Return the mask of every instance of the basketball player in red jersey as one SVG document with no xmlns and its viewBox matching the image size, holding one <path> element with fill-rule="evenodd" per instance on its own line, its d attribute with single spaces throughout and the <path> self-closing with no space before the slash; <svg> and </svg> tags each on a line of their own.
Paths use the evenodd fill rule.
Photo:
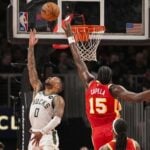
<svg viewBox="0 0 150 150">
<path fill-rule="evenodd" d="M 108 143 L 101 147 L 99 150 L 140 150 L 140 146 L 137 141 L 133 140 L 135 139 L 129 138 L 127 136 L 127 125 L 126 121 L 120 118 L 121 119 L 115 119 L 113 122 L 113 133 L 114 137 L 113 140 L 112 140 Z"/>
<path fill-rule="evenodd" d="M 61 122 L 62 117 L 64 112 L 64 105 L 65 107 L 64 99 L 57 93 L 61 92 L 62 88 L 62 83 L 60 78 L 58 77 L 48 77 L 45 81 L 45 86 L 43 91 L 41 82 L 38 77 L 38 74 L 36 70 L 36 67 L 34 55 L 34 47 L 37 43 L 38 41 L 35 36 L 36 36 L 36 31 L 31 29 L 30 34 L 29 40 L 28 57 L 28 63 L 29 79 L 34 91 L 33 94 L 33 100 L 30 107 L 29 117 L 31 126 L 31 138 L 28 146 L 28 150 L 58 150 L 59 148 L 59 138 L 55 129 Z"/>
<path fill-rule="evenodd" d="M 94 150 L 98 150 L 101 146 L 112 140 L 113 136 L 112 131 L 112 124 L 113 120 L 119 117 L 119 112 L 121 109 L 120 102 L 116 99 L 122 99 L 127 101 L 136 102 L 150 100 L 150 90 L 145 92 L 137 93 L 131 92 L 127 90 L 123 87 L 119 85 L 116 85 L 111 83 L 112 77 L 112 71 L 109 67 L 105 66 L 100 67 L 98 71 L 98 75 L 97 79 L 89 72 L 87 67 L 85 63 L 82 61 L 77 49 L 76 45 L 75 40 L 72 33 L 70 24 L 68 22 L 64 23 L 63 28 L 68 38 L 68 40 L 74 60 L 78 70 L 79 75 L 81 79 L 82 80 L 86 91 L 85 94 L 86 114 L 92 129 L 92 138 L 94 149 Z"/>
</svg>

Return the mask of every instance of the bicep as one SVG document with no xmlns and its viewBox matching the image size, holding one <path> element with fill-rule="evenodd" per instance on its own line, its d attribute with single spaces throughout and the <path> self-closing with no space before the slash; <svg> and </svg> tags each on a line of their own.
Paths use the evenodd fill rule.
<svg viewBox="0 0 150 150">
<path fill-rule="evenodd" d="M 137 97 L 135 92 L 128 91 L 128 90 L 123 87 L 119 85 L 113 85 L 110 87 L 110 91 L 113 96 L 118 99 L 123 99 L 124 100 L 133 102 L 134 101 L 138 101 L 138 97 Z"/>
<path fill-rule="evenodd" d="M 54 116 L 57 116 L 62 117 L 64 113 L 64 109 L 65 105 L 64 99 L 60 96 L 57 96 L 55 97 L 53 103 L 54 101 Z"/>
</svg>

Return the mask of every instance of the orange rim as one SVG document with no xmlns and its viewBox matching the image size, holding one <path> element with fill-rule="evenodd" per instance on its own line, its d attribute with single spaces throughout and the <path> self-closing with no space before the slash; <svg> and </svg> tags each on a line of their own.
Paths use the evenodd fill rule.
<svg viewBox="0 0 150 150">
<path fill-rule="evenodd" d="M 81 42 L 90 40 L 89 39 L 89 35 L 93 33 L 91 32 L 98 32 L 96 33 L 100 32 L 104 32 L 105 30 L 105 26 L 95 25 L 72 25 L 71 28 L 74 34 L 75 40 L 77 41 L 81 41 Z"/>
</svg>

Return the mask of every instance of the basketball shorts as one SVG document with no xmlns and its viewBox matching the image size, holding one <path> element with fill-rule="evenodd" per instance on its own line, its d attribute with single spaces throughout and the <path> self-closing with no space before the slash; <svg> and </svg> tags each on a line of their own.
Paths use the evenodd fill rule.
<svg viewBox="0 0 150 150">
<path fill-rule="evenodd" d="M 59 138 L 56 130 L 54 130 L 48 134 L 42 136 L 41 140 L 40 141 L 38 146 L 37 146 L 34 144 L 32 145 L 33 140 L 32 142 L 31 140 L 29 141 L 28 150 L 59 150 Z M 35 135 L 33 134 L 31 134 L 31 138 L 30 139 Z"/>
<path fill-rule="evenodd" d="M 105 124 L 104 124 L 98 127 L 93 128 L 92 131 L 92 140 L 94 148 L 94 150 L 99 150 L 100 147 L 113 139 L 112 124 L 112 122 L 109 123 Z"/>
</svg>

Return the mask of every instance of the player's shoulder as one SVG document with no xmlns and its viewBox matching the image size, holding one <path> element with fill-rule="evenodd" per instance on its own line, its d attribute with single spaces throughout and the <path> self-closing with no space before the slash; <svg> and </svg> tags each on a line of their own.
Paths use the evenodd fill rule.
<svg viewBox="0 0 150 150">
<path fill-rule="evenodd" d="M 53 95 L 54 100 L 59 101 L 64 101 L 64 98 L 60 95 L 58 94 L 54 94 L 56 95 Z"/>
<path fill-rule="evenodd" d="M 126 90 L 122 85 L 115 84 L 111 84 L 109 87 L 109 90 L 112 95 L 116 97 L 116 95 L 119 95 L 117 94 Z"/>
<path fill-rule="evenodd" d="M 109 143 L 106 144 L 99 148 L 99 150 L 111 150 L 111 146 L 110 148 Z"/>
<path fill-rule="evenodd" d="M 100 81 L 99 81 L 95 79 L 93 80 L 92 80 L 88 83 L 88 87 L 89 87 L 95 84 L 100 84 Z"/>
<path fill-rule="evenodd" d="M 131 138 L 130 139 L 132 142 L 136 150 L 140 150 L 140 145 L 135 139 Z"/>
<path fill-rule="evenodd" d="M 53 100 L 53 104 L 56 106 L 63 106 L 64 107 L 65 106 L 65 102 L 63 97 L 59 95 L 58 95 L 56 96 L 55 96 Z"/>
<path fill-rule="evenodd" d="M 122 85 L 118 84 L 110 84 L 109 87 L 109 89 L 116 91 L 121 90 L 126 90 Z"/>
</svg>

